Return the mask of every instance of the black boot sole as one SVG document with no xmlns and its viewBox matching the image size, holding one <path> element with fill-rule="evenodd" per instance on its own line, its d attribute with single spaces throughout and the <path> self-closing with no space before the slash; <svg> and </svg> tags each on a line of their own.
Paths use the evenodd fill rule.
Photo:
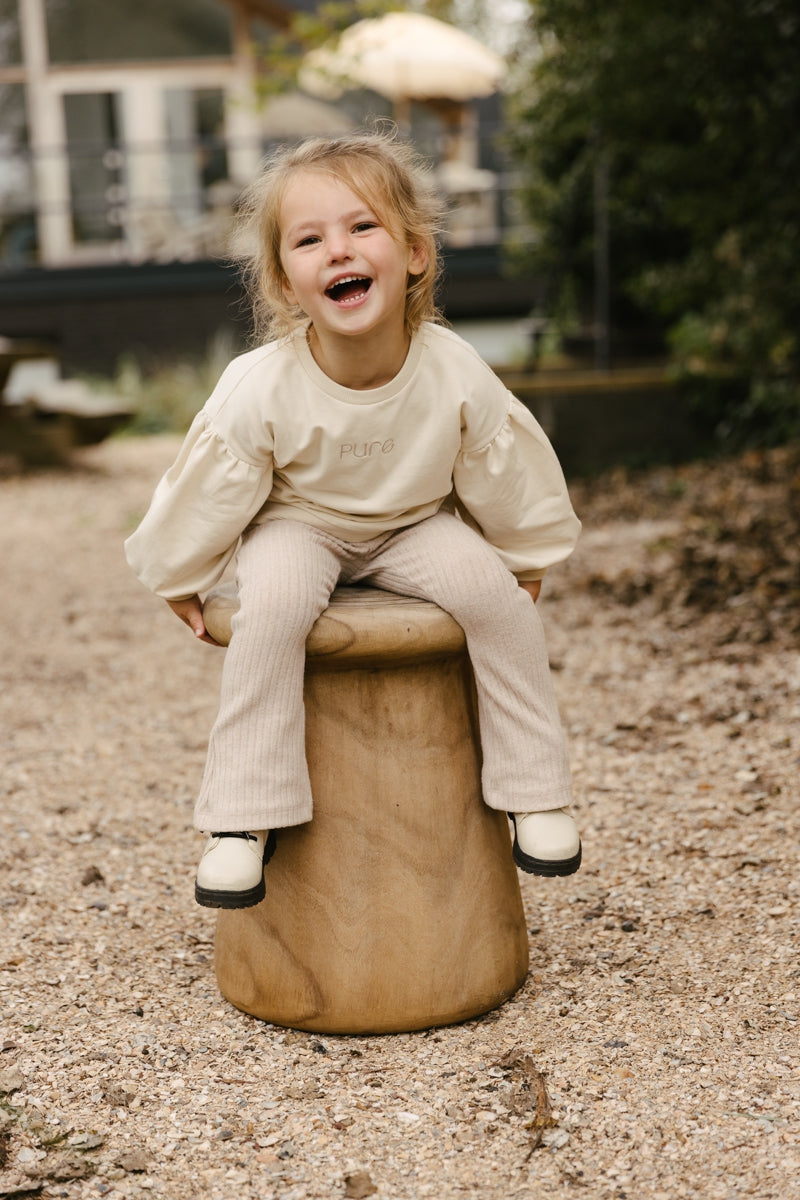
<svg viewBox="0 0 800 1200">
<path fill-rule="evenodd" d="M 527 873 L 544 877 L 557 877 L 571 875 L 579 870 L 582 859 L 582 847 L 572 858 L 561 860 L 542 860 L 525 854 L 518 845 L 515 837 L 513 848 L 513 860 L 518 867 Z"/>
</svg>

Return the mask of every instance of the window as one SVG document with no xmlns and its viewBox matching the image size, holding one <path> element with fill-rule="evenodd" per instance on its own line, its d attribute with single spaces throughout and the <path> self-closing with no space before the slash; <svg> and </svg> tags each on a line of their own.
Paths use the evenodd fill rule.
<svg viewBox="0 0 800 1200">
<path fill-rule="evenodd" d="M 73 230 L 75 243 L 113 240 L 120 236 L 119 226 L 109 220 L 114 199 L 114 191 L 119 185 L 118 123 L 116 96 L 107 93 L 67 94 L 63 97 L 66 123 Z"/>
<path fill-rule="evenodd" d="M 20 65 L 22 59 L 22 55 L 19 22 L 18 0 L 0 0 L 0 66 Z"/>
<path fill-rule="evenodd" d="M 34 186 L 26 123 L 25 94 L 23 84 L 0 85 L 0 261 L 12 265 L 24 265 L 33 261 L 36 254 L 36 232 Z"/>
<path fill-rule="evenodd" d="M 115 0 L 112 17 L 107 0 L 46 0 L 46 7 L 50 58 L 53 63 L 103 62 L 148 59 L 173 59 L 209 56 L 225 56 L 231 53 L 232 42 L 229 6 L 221 0 Z M 5 6 L 9 0 L 0 0 Z"/>
</svg>

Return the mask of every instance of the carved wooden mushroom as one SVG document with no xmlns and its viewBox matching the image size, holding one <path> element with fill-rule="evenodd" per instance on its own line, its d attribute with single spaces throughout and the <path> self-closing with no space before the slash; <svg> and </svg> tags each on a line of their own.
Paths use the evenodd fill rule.
<svg viewBox="0 0 800 1200">
<path fill-rule="evenodd" d="M 461 627 L 435 605 L 367 588 L 339 588 L 308 638 L 305 686 L 306 748 L 315 806 L 311 823 L 278 831 L 277 849 L 266 869 L 266 898 L 252 909 L 219 911 L 215 947 L 216 974 L 223 994 L 238 1008 L 273 1023 L 318 1032 L 363 1034 L 411 1030 L 461 1021 L 497 1007 L 521 986 L 529 969 L 527 933 L 506 815 L 486 808 L 480 792 L 480 757 L 472 677 Z M 204 617 L 211 636 L 227 645 L 236 592 L 224 585 L 207 598 Z"/>
</svg>

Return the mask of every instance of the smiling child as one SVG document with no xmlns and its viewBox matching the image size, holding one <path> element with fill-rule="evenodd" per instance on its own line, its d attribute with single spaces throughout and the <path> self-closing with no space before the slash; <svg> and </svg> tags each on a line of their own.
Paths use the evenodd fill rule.
<svg viewBox="0 0 800 1200">
<path fill-rule="evenodd" d="M 570 771 L 536 601 L 546 569 L 570 555 L 580 530 L 556 456 L 537 422 L 465 342 L 439 322 L 434 300 L 439 203 L 423 167 L 410 147 L 390 135 L 365 134 L 332 140 L 313 139 L 276 154 L 249 191 L 243 212 L 254 250 L 248 265 L 257 329 L 264 343 L 233 360 L 190 429 L 176 462 L 161 480 L 143 522 L 126 544 L 127 559 L 138 576 L 206 643 L 202 599 L 235 556 L 240 605 L 224 665 L 219 713 L 212 732 L 194 824 L 207 835 L 194 892 L 200 905 L 236 908 L 256 904 L 265 896 L 264 869 L 280 828 L 312 820 L 313 804 L 304 752 L 303 676 L 306 637 L 337 585 L 362 583 L 432 601 L 450 613 L 464 630 L 475 677 L 483 758 L 482 785 L 485 804 L 508 812 L 514 825 L 513 858 L 522 869 L 547 876 L 570 874 L 581 865 L 581 842 L 572 816 Z"/>
</svg>

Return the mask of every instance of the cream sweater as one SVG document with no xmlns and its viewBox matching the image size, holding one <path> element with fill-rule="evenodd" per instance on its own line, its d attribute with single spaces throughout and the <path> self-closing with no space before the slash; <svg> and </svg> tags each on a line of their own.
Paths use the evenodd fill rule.
<svg viewBox="0 0 800 1200">
<path fill-rule="evenodd" d="M 455 498 L 507 566 L 520 580 L 540 579 L 547 567 L 569 556 L 580 530 L 555 453 L 537 422 L 466 342 L 446 328 L 426 323 L 414 338 L 402 370 L 388 385 L 362 392 L 337 385 L 321 371 L 309 351 L 304 327 L 291 337 L 234 358 L 190 428 L 176 461 L 160 481 L 141 525 L 125 544 L 127 559 L 139 579 L 158 595 L 173 601 L 207 591 L 222 575 L 248 525 L 278 518 L 299 520 L 322 528 L 345 541 L 361 542 L 429 517 Z"/>
</svg>

